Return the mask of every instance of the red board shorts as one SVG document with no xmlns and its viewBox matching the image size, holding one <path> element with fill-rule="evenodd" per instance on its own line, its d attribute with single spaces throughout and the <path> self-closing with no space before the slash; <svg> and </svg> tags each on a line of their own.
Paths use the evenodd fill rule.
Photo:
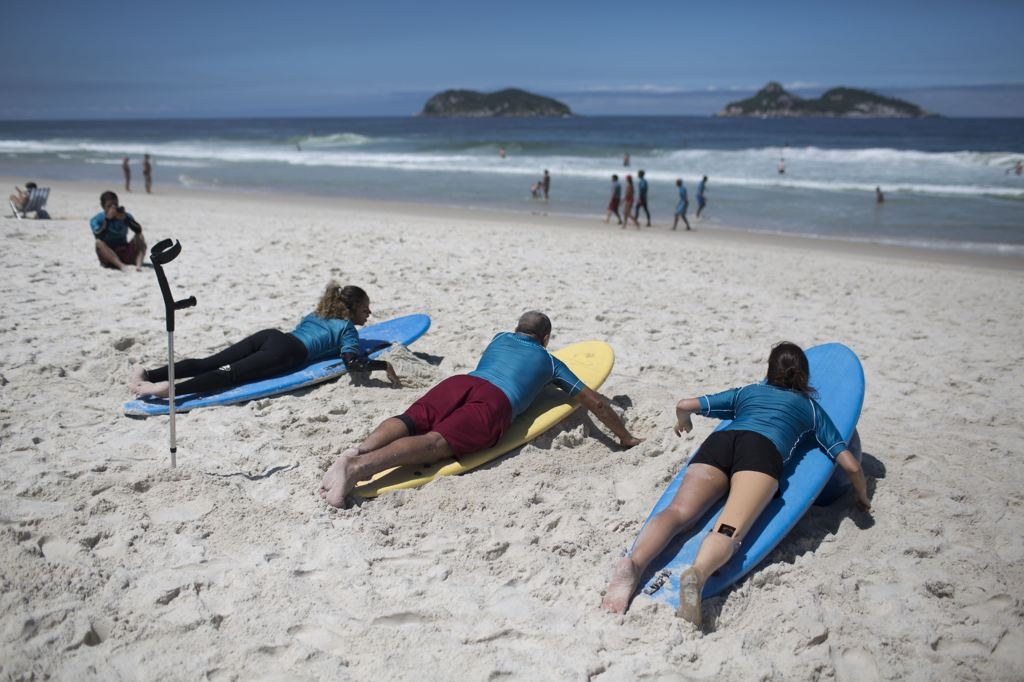
<svg viewBox="0 0 1024 682">
<path fill-rule="evenodd" d="M 111 247 L 114 252 L 122 262 L 127 265 L 134 265 L 138 252 L 138 243 L 134 238 L 132 240 L 122 245 Z M 105 267 L 114 267 L 107 263 L 97 254 L 101 264 Z"/>
<path fill-rule="evenodd" d="M 405 423 L 414 427 L 410 435 L 420 435 L 432 431 L 439 433 L 448 444 L 455 457 L 481 451 L 495 444 L 511 423 L 513 416 L 510 402 L 502 391 L 486 380 L 468 375 L 456 375 L 441 382 L 410 406 L 403 415 Z"/>
</svg>

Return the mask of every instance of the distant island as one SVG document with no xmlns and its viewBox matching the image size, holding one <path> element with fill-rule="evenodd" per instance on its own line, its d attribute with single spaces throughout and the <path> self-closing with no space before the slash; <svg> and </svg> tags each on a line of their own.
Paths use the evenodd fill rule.
<svg viewBox="0 0 1024 682">
<path fill-rule="evenodd" d="M 573 115 L 571 109 L 565 104 L 554 99 L 534 94 L 520 89 L 511 88 L 490 93 L 486 93 L 470 90 L 446 90 L 431 97 L 425 104 L 421 115 L 428 117 L 567 117 Z"/>
<path fill-rule="evenodd" d="M 729 117 L 810 117 L 919 118 L 936 116 L 916 105 L 899 99 L 886 97 L 864 90 L 842 87 L 830 89 L 816 99 L 804 99 L 786 91 L 778 82 L 770 82 L 752 97 L 727 104 L 716 116 Z"/>
</svg>

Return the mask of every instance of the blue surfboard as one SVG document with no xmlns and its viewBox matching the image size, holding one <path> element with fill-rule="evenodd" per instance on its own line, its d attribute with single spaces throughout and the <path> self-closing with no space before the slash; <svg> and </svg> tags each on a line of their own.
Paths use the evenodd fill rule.
<svg viewBox="0 0 1024 682">
<path fill-rule="evenodd" d="M 331 358 L 313 363 L 287 374 L 254 382 L 212 394 L 185 394 L 175 397 L 175 412 L 183 412 L 202 407 L 227 405 L 275 395 L 313 385 L 338 377 L 347 371 L 341 358 Z M 430 317 L 424 314 L 412 314 L 365 327 L 359 331 L 361 349 L 372 358 L 377 357 L 394 343 L 408 345 L 422 336 L 430 327 Z M 123 407 L 124 413 L 130 416 L 149 416 L 169 414 L 169 401 L 164 398 L 149 397 L 126 402 Z"/>
<path fill-rule="evenodd" d="M 830 481 L 836 466 L 818 446 L 812 434 L 804 438 L 786 464 L 784 475 L 780 483 L 780 496 L 770 502 L 748 533 L 735 555 L 706 582 L 701 596 L 706 599 L 718 594 L 758 565 L 779 543 L 797 523 Z M 843 437 L 849 441 L 856 428 L 864 397 L 864 374 L 859 359 L 848 347 L 836 342 L 810 348 L 806 352 L 810 367 L 810 382 L 818 391 L 817 399 Z M 652 562 L 640 585 L 641 594 L 674 608 L 678 608 L 678 579 L 682 569 L 692 564 L 702 541 L 713 527 L 724 506 L 724 497 L 688 531 L 677 538 Z M 678 490 L 687 469 L 684 465 L 654 507 L 645 524 L 656 514 L 668 506 Z M 720 430 L 731 422 L 725 419 L 715 430 Z"/>
</svg>

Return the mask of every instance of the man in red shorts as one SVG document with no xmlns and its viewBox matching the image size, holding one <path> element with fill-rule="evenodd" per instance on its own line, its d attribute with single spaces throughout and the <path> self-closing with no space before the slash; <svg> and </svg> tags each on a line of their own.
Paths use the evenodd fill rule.
<svg viewBox="0 0 1024 682">
<path fill-rule="evenodd" d="M 551 322 L 543 313 L 532 311 L 521 316 L 515 331 L 498 333 L 485 350 L 476 369 L 468 374 L 454 376 L 444 380 L 415 402 L 404 414 L 386 419 L 360 444 L 341 453 L 322 480 L 320 494 L 331 506 L 340 507 L 357 482 L 396 466 L 431 463 L 450 457 L 456 458 L 486 449 L 497 442 L 516 416 L 526 410 L 545 386 L 550 383 L 565 391 L 586 407 L 615 434 L 624 448 L 631 448 L 644 440 L 632 436 L 604 398 L 584 385 L 565 364 L 545 350 L 551 335 Z"/>
<path fill-rule="evenodd" d="M 95 250 L 101 265 L 105 267 L 127 271 L 130 265 L 134 265 L 136 270 L 140 270 L 145 253 L 146 244 L 142 234 L 142 227 L 119 203 L 117 195 L 110 190 L 101 194 L 100 203 L 103 210 L 91 219 L 90 226 L 95 238 Z M 128 239 L 128 231 L 135 233 L 132 239 Z"/>
</svg>

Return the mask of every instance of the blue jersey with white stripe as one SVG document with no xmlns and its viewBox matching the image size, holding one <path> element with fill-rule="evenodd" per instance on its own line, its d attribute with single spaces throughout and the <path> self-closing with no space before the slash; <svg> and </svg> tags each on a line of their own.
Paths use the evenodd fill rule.
<svg viewBox="0 0 1024 682">
<path fill-rule="evenodd" d="M 468 375 L 481 378 L 494 385 L 508 397 L 514 416 L 526 410 L 546 385 L 552 383 L 572 396 L 577 395 L 585 386 L 563 362 L 549 353 L 537 340 L 529 336 L 512 332 L 503 332 L 496 335 L 485 350 L 476 369 Z"/>
<path fill-rule="evenodd" d="M 746 430 L 755 432 L 771 440 L 783 458 L 787 460 L 804 434 L 813 432 L 820 447 L 833 460 L 848 446 L 827 414 L 816 401 L 796 391 L 761 383 L 732 389 L 715 394 L 700 397 L 701 414 L 709 417 L 734 420 L 722 430 Z"/>
</svg>

